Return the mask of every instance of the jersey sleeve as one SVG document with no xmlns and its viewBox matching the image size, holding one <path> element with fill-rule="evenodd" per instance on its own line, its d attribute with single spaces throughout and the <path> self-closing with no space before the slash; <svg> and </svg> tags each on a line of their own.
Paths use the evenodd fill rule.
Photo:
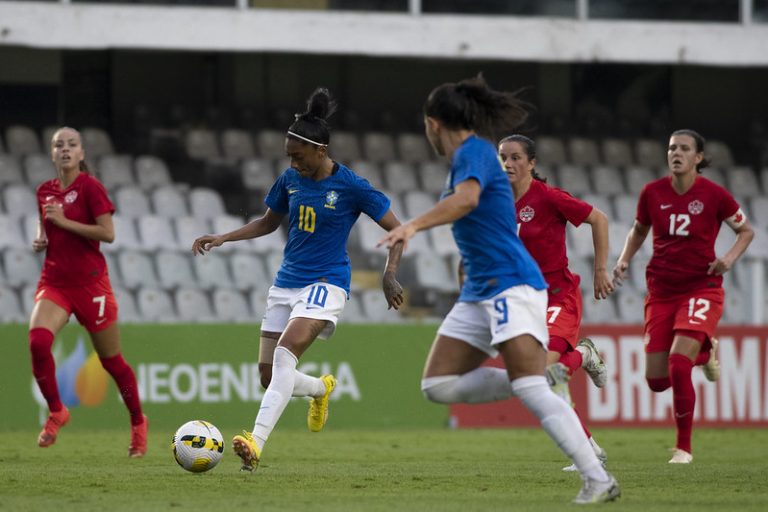
<svg viewBox="0 0 768 512">
<path fill-rule="evenodd" d="M 286 185 L 286 176 L 284 172 L 276 181 L 271 188 L 265 199 L 265 202 L 268 207 L 279 214 L 287 214 L 289 211 L 288 195 Z"/>
<path fill-rule="evenodd" d="M 551 190 L 550 200 L 552 204 L 560 213 L 565 219 L 576 227 L 580 226 L 592 212 L 594 206 L 573 196 L 568 192 L 558 188 L 553 187 Z"/>
<path fill-rule="evenodd" d="M 107 213 L 111 214 L 115 214 L 115 207 L 109 198 L 106 190 L 103 185 L 97 179 L 92 179 L 87 182 L 86 197 L 88 208 L 94 219 Z"/>
<path fill-rule="evenodd" d="M 385 215 L 390 208 L 391 202 L 389 198 L 384 194 L 376 189 L 366 180 L 358 177 L 356 180 L 356 187 L 357 205 L 359 210 L 367 215 L 377 222 Z"/>
<path fill-rule="evenodd" d="M 733 223 L 737 224 L 737 227 L 743 224 L 746 219 L 738 203 L 728 191 L 721 188 L 721 201 L 719 202 L 718 219 L 721 222 L 728 220 L 730 226 Z M 737 218 L 740 214 L 742 218 Z"/>
<path fill-rule="evenodd" d="M 482 191 L 485 187 L 487 180 L 484 172 L 484 166 L 478 165 L 473 160 L 471 153 L 467 148 L 461 147 L 456 152 L 452 164 L 452 185 L 454 188 L 459 184 L 469 179 L 476 179 L 479 183 Z"/>
<path fill-rule="evenodd" d="M 639 223 L 645 226 L 650 226 L 652 223 L 649 209 L 648 204 L 648 188 L 646 185 L 642 190 L 639 197 L 638 202 L 637 208 L 636 219 Z"/>
</svg>

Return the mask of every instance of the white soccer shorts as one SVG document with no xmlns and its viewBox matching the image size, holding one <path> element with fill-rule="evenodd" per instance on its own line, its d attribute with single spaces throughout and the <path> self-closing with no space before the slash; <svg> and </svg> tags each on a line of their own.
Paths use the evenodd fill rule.
<svg viewBox="0 0 768 512">
<path fill-rule="evenodd" d="M 499 354 L 493 346 L 524 334 L 530 334 L 546 348 L 549 337 L 546 321 L 547 297 L 547 290 L 537 290 L 527 285 L 513 286 L 491 298 L 478 302 L 457 302 L 439 327 L 438 334 L 458 339 L 486 353 L 492 358 Z"/>
<path fill-rule="evenodd" d="M 335 330 L 338 319 L 346 304 L 347 298 L 347 293 L 343 288 L 327 283 L 318 282 L 303 288 L 282 288 L 274 286 L 270 287 L 268 294 L 266 311 L 261 326 L 262 331 L 283 333 L 290 319 L 299 317 L 325 320 L 329 322 L 317 337 L 321 339 L 327 339 L 331 337 Z"/>
</svg>

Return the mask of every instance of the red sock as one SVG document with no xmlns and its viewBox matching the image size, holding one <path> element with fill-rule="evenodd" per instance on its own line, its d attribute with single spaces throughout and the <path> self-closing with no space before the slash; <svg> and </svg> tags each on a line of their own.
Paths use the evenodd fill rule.
<svg viewBox="0 0 768 512">
<path fill-rule="evenodd" d="M 694 366 L 698 366 L 705 365 L 709 362 L 711 352 L 709 351 L 711 350 L 703 351 L 704 350 L 700 351 L 694 363 Z"/>
<path fill-rule="evenodd" d="M 691 376 L 693 362 L 685 356 L 680 354 L 670 354 L 669 359 L 669 371 L 672 384 L 675 419 L 677 426 L 677 440 L 676 447 L 691 454 L 691 437 L 694 407 L 696 398 Z"/>
<path fill-rule="evenodd" d="M 659 378 L 646 378 L 648 384 L 650 389 L 655 392 L 662 392 L 666 390 L 671 387 L 672 383 L 669 377 L 663 377 Z"/>
<path fill-rule="evenodd" d="M 132 369 L 126 362 L 120 353 L 110 358 L 100 358 L 103 367 L 112 376 L 116 383 L 125 404 L 129 411 L 132 425 L 138 425 L 144 422 L 135 375 Z"/>
<path fill-rule="evenodd" d="M 582 367 L 583 358 L 580 352 L 576 350 L 572 350 L 561 354 L 559 362 L 566 366 L 569 370 L 569 375 L 572 375 L 576 371 Z"/>
<path fill-rule="evenodd" d="M 54 339 L 54 334 L 49 330 L 45 328 L 34 328 L 29 331 L 29 339 L 32 363 L 32 371 L 41 392 L 46 401 L 51 412 L 59 412 L 63 407 L 60 397 L 56 380 L 56 372 L 55 361 L 52 354 L 51 349 Z"/>
<path fill-rule="evenodd" d="M 578 412 L 574 406 L 574 411 L 576 414 L 587 437 L 588 439 L 592 437 L 590 432 L 583 421 L 580 414 Z"/>
</svg>

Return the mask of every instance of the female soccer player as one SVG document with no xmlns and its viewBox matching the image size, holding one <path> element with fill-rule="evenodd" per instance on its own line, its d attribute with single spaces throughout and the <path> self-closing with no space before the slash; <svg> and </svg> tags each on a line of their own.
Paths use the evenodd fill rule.
<svg viewBox="0 0 768 512">
<path fill-rule="evenodd" d="M 85 155 L 79 131 L 63 126 L 52 137 L 52 158 L 58 177 L 40 185 L 37 190 L 40 218 L 37 236 L 33 243 L 35 252 L 47 251 L 35 298 L 35 305 L 31 316 L 29 336 L 33 373 L 51 412 L 38 438 L 38 445 L 44 448 L 55 443 L 59 429 L 70 420 L 70 412 L 61 402 L 55 375 L 55 364 L 51 349 L 56 334 L 67 322 L 72 312 L 90 334 L 90 338 L 104 368 L 114 379 L 130 415 L 131 426 L 130 457 L 141 457 L 147 452 L 147 434 L 148 422 L 142 411 L 134 372 L 122 357 L 117 318 L 117 304 L 111 288 L 105 259 L 99 249 L 99 242 L 111 243 L 114 239 L 113 206 L 100 182 L 89 174 L 84 159 Z"/>
<path fill-rule="evenodd" d="M 594 249 L 594 297 L 598 300 L 606 298 L 613 292 L 612 278 L 607 270 L 608 248 L 608 219 L 602 211 L 558 188 L 549 186 L 536 172 L 536 150 L 534 141 L 522 135 L 516 134 L 504 138 L 499 142 L 498 153 L 513 190 L 517 215 L 519 237 L 540 268 L 548 285 L 547 325 L 549 332 L 547 360 L 547 376 L 553 391 L 571 403 L 568 381 L 573 372 L 583 367 L 597 387 L 604 387 L 606 379 L 605 366 L 595 346 L 588 338 L 578 341 L 582 310 L 582 301 L 579 276 L 570 272 L 566 252 L 566 223 L 571 222 L 575 227 L 585 222 L 591 226 Z M 605 464 L 608 455 L 596 442 L 582 420 L 582 426 L 598 458 Z M 575 466 L 567 466 L 564 470 L 575 471 Z"/>
<path fill-rule="evenodd" d="M 540 421 L 546 432 L 575 463 L 584 481 L 584 486 L 574 501 L 579 504 L 614 500 L 620 493 L 616 480 L 605 471 L 589 443 L 571 406 L 552 392 L 545 377 L 547 332 L 546 319 L 547 298 L 545 281 L 536 264 L 517 236 L 513 196 L 493 144 L 483 139 L 496 140 L 495 135 L 502 130 L 508 133 L 528 116 L 524 106 L 513 94 L 493 90 L 480 77 L 441 85 L 431 92 L 424 105 L 426 135 L 436 152 L 450 161 L 451 167 L 442 198 L 431 210 L 390 231 L 380 242 L 389 246 L 409 240 L 419 231 L 450 222 L 463 260 L 466 277 L 458 300 L 440 327 L 427 360 L 421 387 L 427 398 L 440 403 L 486 402 L 509 396 L 511 390 Z M 491 368 L 478 368 L 483 361 L 501 352 L 506 368 L 506 375 Z"/>
<path fill-rule="evenodd" d="M 362 212 L 388 231 L 401 224 L 390 209 L 390 200 L 345 166 L 332 160 L 329 155 L 330 134 L 327 119 L 336 109 L 327 89 L 318 88 L 309 98 L 306 111 L 298 116 L 287 132 L 284 146 L 292 165 L 276 180 L 265 201 L 268 207 L 264 216 L 232 232 L 222 235 L 206 235 L 194 241 L 193 254 L 201 254 L 226 242 L 254 238 L 276 231 L 286 213 L 289 218 L 289 232 L 282 265 L 269 292 L 267 309 L 261 328 L 259 366 L 266 391 L 252 431 L 233 437 L 233 448 L 242 461 L 242 470 L 252 471 L 257 468 L 266 441 L 292 396 L 311 397 L 308 418 L 308 428 L 316 433 L 324 427 L 328 416 L 328 399 L 336 383 L 334 376 L 311 377 L 296 370 L 298 360 L 316 338 L 326 339 L 331 336 L 348 297 L 351 269 L 346 247 L 350 230 Z M 398 309 L 403 300 L 402 288 L 394 276 L 402 253 L 402 244 L 390 250 L 383 278 L 383 288 L 389 307 Z"/>
<path fill-rule="evenodd" d="M 653 254 L 646 270 L 648 293 L 645 304 L 645 324 L 646 378 L 651 391 L 660 392 L 672 387 L 677 436 L 675 451 L 669 462 L 686 464 L 692 461 L 691 437 L 695 398 L 691 375 L 694 364 L 703 365 L 707 379 L 714 380 L 719 376 L 719 365 L 716 360 L 714 333 L 723 311 L 724 291 L 722 287 L 722 275 L 729 270 L 750 244 L 754 233 L 742 210 L 728 191 L 699 174 L 708 163 L 704 156 L 704 138 L 695 131 L 686 129 L 673 132 L 670 138 L 667 154 L 670 175 L 647 184 L 640 194 L 635 222 L 629 232 L 613 273 L 616 284 L 622 283 L 632 258 L 642 245 L 649 231 L 653 227 Z M 736 241 L 723 257 L 715 255 L 715 242 L 723 220 L 736 234 Z"/>
</svg>

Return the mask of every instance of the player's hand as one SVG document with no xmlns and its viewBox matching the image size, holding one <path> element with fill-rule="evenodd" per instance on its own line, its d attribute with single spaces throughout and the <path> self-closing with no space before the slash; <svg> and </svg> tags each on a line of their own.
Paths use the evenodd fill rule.
<svg viewBox="0 0 768 512">
<path fill-rule="evenodd" d="M 47 238 L 36 238 L 32 243 L 32 247 L 35 252 L 41 252 L 47 249 L 48 243 L 48 242 Z"/>
<path fill-rule="evenodd" d="M 709 264 L 708 268 L 707 275 L 712 275 L 719 276 L 730 270 L 732 266 L 732 263 L 720 258 L 717 258 Z"/>
<path fill-rule="evenodd" d="M 399 282 L 397 281 L 393 272 L 385 272 L 382 279 L 382 286 L 388 305 L 388 309 L 393 309 L 398 310 L 404 301 L 403 294 L 403 289 Z"/>
<path fill-rule="evenodd" d="M 57 226 L 61 227 L 66 220 L 63 209 L 63 205 L 59 203 L 49 203 L 44 205 L 43 214 L 45 219 L 49 221 L 53 224 Z"/>
<path fill-rule="evenodd" d="M 417 231 L 415 226 L 410 223 L 405 223 L 391 230 L 377 243 L 376 248 L 384 245 L 388 248 L 392 248 L 397 242 L 403 242 L 403 251 L 406 250 L 408 241 L 415 235 Z"/>
<path fill-rule="evenodd" d="M 211 250 L 212 248 L 221 246 L 226 240 L 222 237 L 217 235 L 205 235 L 196 239 L 193 243 L 192 247 L 192 251 L 193 255 L 202 255 L 206 252 Z"/>
<path fill-rule="evenodd" d="M 626 277 L 626 273 L 629 266 L 628 262 L 622 261 L 618 261 L 612 272 L 613 276 L 613 283 L 614 287 L 622 286 L 624 281 Z"/>
<path fill-rule="evenodd" d="M 596 300 L 606 299 L 610 294 L 614 292 L 615 288 L 613 281 L 609 273 L 604 269 L 595 271 L 594 280 L 594 296 Z"/>
</svg>

